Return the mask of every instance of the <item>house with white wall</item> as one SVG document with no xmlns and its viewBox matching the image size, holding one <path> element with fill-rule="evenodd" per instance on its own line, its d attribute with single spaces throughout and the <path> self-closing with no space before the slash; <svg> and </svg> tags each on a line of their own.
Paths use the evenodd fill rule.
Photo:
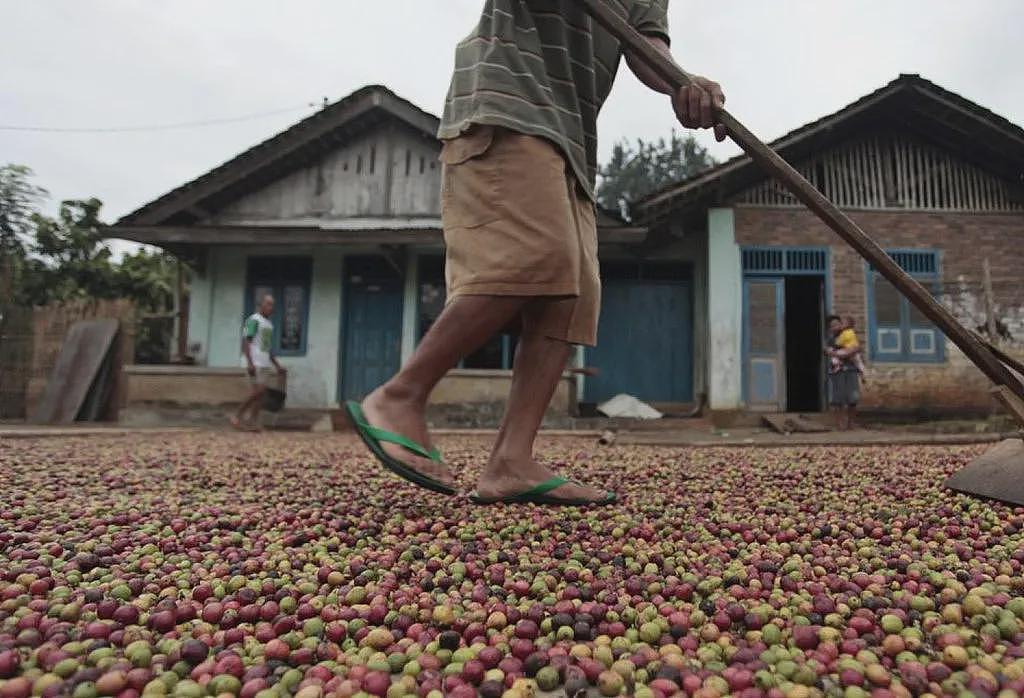
<svg viewBox="0 0 1024 698">
<path fill-rule="evenodd" d="M 131 401 L 185 401 L 198 394 L 230 403 L 244 387 L 239 364 L 241 322 L 263 292 L 275 295 L 275 349 L 289 369 L 289 406 L 328 409 L 373 390 L 408 357 L 444 304 L 438 118 L 382 87 L 369 85 L 127 215 L 110 228 L 110 235 L 161 246 L 190 263 L 192 274 L 186 343 L 193 366 L 129 367 Z M 681 414 L 705 402 L 713 410 L 819 411 L 825 408 L 823 345 L 826 312 L 852 317 L 867 349 L 873 380 L 864 397 L 869 407 L 901 409 L 985 410 L 989 402 L 986 380 L 912 306 L 747 157 L 741 155 L 649 197 L 635 206 L 632 224 L 599 210 L 599 254 L 604 285 L 598 347 L 578 351 L 573 364 L 588 374 L 567 375 L 552 409 L 565 416 L 623 392 Z M 841 109 L 774 140 L 772 146 L 879 241 L 905 269 L 933 288 L 966 323 L 983 330 L 991 313 L 1007 347 L 1024 346 L 1024 292 L 1015 278 L 1024 261 L 1024 129 L 916 75 L 905 75 Z M 469 424 L 496 420 L 507 389 L 516 336 L 511 327 L 453 370 L 432 397 L 437 405 L 461 406 Z M 992 290 L 984 294 L 984 268 Z"/>
</svg>

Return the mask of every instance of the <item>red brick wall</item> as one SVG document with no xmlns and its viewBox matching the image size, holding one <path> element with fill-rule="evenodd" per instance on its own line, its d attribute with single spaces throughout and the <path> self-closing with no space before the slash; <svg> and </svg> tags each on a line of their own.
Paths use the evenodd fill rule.
<svg viewBox="0 0 1024 698">
<path fill-rule="evenodd" d="M 981 290 L 983 259 L 990 259 L 997 319 L 1009 335 L 1006 345 L 1016 354 L 1024 352 L 1024 282 L 1024 246 L 1024 214 L 989 214 L 850 211 L 850 216 L 884 248 L 924 248 L 940 250 L 944 291 L 941 298 L 960 320 L 972 328 L 981 328 L 986 322 L 985 304 Z M 804 209 L 739 206 L 735 209 L 735 236 L 739 245 L 824 246 L 831 247 L 833 311 L 854 317 L 863 342 L 867 343 L 866 328 L 865 264 L 860 257 L 812 214 Z M 865 386 L 864 407 L 897 410 L 926 409 L 937 412 L 985 411 L 991 406 L 986 378 L 952 345 L 947 343 L 945 364 L 875 364 L 870 367 L 870 382 Z"/>
</svg>

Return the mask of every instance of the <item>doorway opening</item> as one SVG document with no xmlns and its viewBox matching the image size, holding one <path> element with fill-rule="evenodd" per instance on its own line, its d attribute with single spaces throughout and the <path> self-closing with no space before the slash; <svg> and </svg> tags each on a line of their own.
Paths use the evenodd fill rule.
<svg viewBox="0 0 1024 698">
<path fill-rule="evenodd" d="M 829 249 L 825 247 L 782 247 L 757 246 L 743 248 L 741 254 L 743 275 L 743 397 L 749 409 L 756 411 L 817 412 L 825 408 L 825 391 L 824 320 L 829 292 Z"/>
<path fill-rule="evenodd" d="M 824 410 L 824 379 L 825 373 L 823 349 L 825 304 L 824 300 L 825 286 L 824 277 L 816 275 L 785 276 L 785 330 L 786 412 L 818 412 Z"/>
</svg>

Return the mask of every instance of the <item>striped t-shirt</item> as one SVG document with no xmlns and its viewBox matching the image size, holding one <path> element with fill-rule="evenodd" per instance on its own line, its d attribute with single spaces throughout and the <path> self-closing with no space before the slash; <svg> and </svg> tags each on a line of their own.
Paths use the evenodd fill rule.
<svg viewBox="0 0 1024 698">
<path fill-rule="evenodd" d="M 455 68 L 438 135 L 442 139 L 455 138 L 475 123 L 498 126 L 551 140 L 562 149 L 584 191 L 593 199 L 597 168 L 597 115 L 610 91 L 621 57 L 620 43 L 590 17 L 576 0 L 487 0 L 477 27 L 456 48 Z M 605 0 L 642 34 L 667 38 L 667 0 Z"/>
</svg>

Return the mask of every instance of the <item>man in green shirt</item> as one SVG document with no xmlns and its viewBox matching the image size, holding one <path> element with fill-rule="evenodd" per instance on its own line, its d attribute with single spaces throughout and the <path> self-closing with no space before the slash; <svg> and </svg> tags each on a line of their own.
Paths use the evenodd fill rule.
<svg viewBox="0 0 1024 698">
<path fill-rule="evenodd" d="M 598 113 L 609 93 L 623 53 L 618 41 L 592 20 L 575 0 L 487 0 L 476 28 L 457 46 L 454 71 L 440 128 L 443 170 L 442 216 L 446 245 L 447 306 L 402 370 L 360 404 L 348 404 L 361 435 L 381 462 L 403 477 L 438 492 L 454 493 L 454 480 L 431 443 L 423 414 L 430 391 L 451 367 L 511 323 L 520 326 L 521 338 L 515 354 L 512 387 L 498 438 L 472 498 L 483 503 L 522 501 L 581 505 L 613 502 L 615 495 L 562 478 L 532 458 L 533 444 L 545 411 L 569 359 L 572 344 L 594 345 L 600 301 L 594 195 Z M 624 55 L 632 72 L 649 87 L 668 96 L 682 126 L 714 129 L 720 141 L 726 134 L 714 115 L 725 99 L 718 83 L 698 77 L 700 87 L 675 91 L 636 58 Z M 605 0 L 662 53 L 669 55 L 667 0 Z"/>
<path fill-rule="evenodd" d="M 275 375 L 284 375 L 286 371 L 274 354 L 272 350 L 274 327 L 270 319 L 273 313 L 275 300 L 271 295 L 267 294 L 261 297 L 258 309 L 247 318 L 242 329 L 241 354 L 240 361 L 247 374 L 250 387 L 250 395 L 242 403 L 235 414 L 230 416 L 229 420 L 232 426 L 237 429 L 250 428 L 259 429 L 259 413 L 268 384 Z"/>
</svg>

